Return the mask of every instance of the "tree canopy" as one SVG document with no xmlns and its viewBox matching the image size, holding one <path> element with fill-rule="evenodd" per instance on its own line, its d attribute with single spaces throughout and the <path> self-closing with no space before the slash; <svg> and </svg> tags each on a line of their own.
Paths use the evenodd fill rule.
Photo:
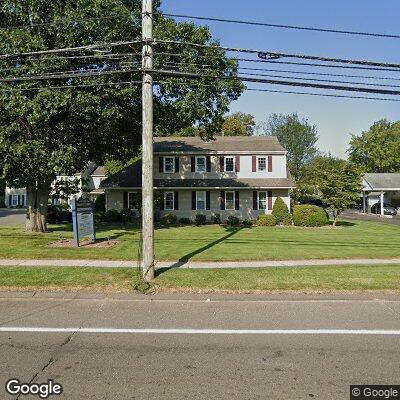
<svg viewBox="0 0 400 400">
<path fill-rule="evenodd" d="M 222 131 L 222 135 L 227 136 L 250 136 L 254 134 L 254 130 L 256 125 L 255 120 L 253 115 L 241 112 L 237 112 L 227 116 L 224 120 L 221 131 Z"/>
</svg>

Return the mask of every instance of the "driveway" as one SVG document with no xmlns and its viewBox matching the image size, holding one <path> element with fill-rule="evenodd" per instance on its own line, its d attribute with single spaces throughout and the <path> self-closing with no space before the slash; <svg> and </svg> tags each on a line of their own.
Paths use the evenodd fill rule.
<svg viewBox="0 0 400 400">
<path fill-rule="evenodd" d="M 341 214 L 342 218 L 359 220 L 366 221 L 371 221 L 381 223 L 396 225 L 400 225 L 400 215 L 398 214 L 397 216 L 393 217 L 388 216 L 382 217 L 380 215 L 370 214 L 364 214 L 357 210 L 349 210 Z"/>
<path fill-rule="evenodd" d="M 0 225 L 1 225 L 25 224 L 25 218 L 26 210 L 24 209 L 0 209 Z"/>
</svg>

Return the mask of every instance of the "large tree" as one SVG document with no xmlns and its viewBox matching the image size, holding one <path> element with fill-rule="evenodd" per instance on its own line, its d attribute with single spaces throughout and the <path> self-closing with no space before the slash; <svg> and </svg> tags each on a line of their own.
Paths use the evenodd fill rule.
<svg viewBox="0 0 400 400">
<path fill-rule="evenodd" d="M 45 231 L 47 204 L 52 182 L 57 175 L 74 173 L 84 169 L 89 160 L 101 164 L 107 159 L 129 160 L 140 152 L 141 132 L 141 87 L 134 82 L 141 80 L 141 71 L 91 77 L 78 77 L 7 83 L 0 83 L 0 176 L 13 187 L 26 187 L 28 196 L 27 230 Z M 2 0 L 0 7 L 0 54 L 11 54 L 111 42 L 141 40 L 141 0 L 56 0 L 52 1 L 34 0 Z M 237 81 L 218 81 L 200 78 L 195 81 L 179 80 L 156 75 L 155 79 L 163 82 L 155 87 L 155 130 L 158 135 L 168 135 L 191 125 L 210 126 L 227 112 L 229 103 L 241 94 L 244 85 Z M 82 72 L 91 69 L 113 71 L 124 69 L 140 69 L 141 43 L 110 48 L 106 46 L 99 52 L 79 52 L 32 57 L 16 56 L 0 60 L 0 78 L 42 75 L 64 71 Z M 223 51 L 216 48 L 160 44 L 154 47 L 160 55 L 156 57 L 156 67 L 171 65 L 176 69 L 193 72 L 215 73 L 196 64 L 212 65 L 228 73 L 236 73 L 237 61 L 228 58 Z M 161 15 L 159 0 L 155 0 L 155 38 L 162 40 L 170 39 L 209 45 L 218 44 L 212 37 L 208 29 L 189 23 L 178 23 Z M 1 29 L 16 26 L 20 28 Z M 126 81 L 134 81 L 127 86 Z M 62 86 L 62 90 L 53 87 Z"/>
<path fill-rule="evenodd" d="M 364 172 L 379 173 L 400 172 L 400 121 L 391 123 L 386 120 L 380 120 L 372 125 L 370 129 L 359 136 L 353 136 L 350 142 L 349 159 L 363 168 Z"/>
<path fill-rule="evenodd" d="M 222 135 L 227 136 L 250 136 L 254 134 L 254 130 L 256 125 L 255 120 L 253 115 L 240 112 L 236 112 L 226 117 L 222 125 Z"/>
</svg>

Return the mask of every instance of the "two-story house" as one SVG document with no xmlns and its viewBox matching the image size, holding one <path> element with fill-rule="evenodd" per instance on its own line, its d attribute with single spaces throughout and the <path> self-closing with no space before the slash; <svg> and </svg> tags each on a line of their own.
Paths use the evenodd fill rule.
<svg viewBox="0 0 400 400">
<path fill-rule="evenodd" d="M 170 137 L 154 139 L 154 188 L 161 196 L 161 203 L 157 211 L 161 216 L 167 213 L 175 214 L 179 218 L 194 218 L 197 213 L 205 214 L 209 220 L 215 214 L 220 214 L 222 220 L 226 220 L 231 214 L 242 219 L 255 220 L 261 214 L 270 214 L 276 198 L 281 197 L 290 209 L 290 195 L 295 186 L 287 167 L 287 153 L 275 137 L 253 137 L 217 137 L 211 141 L 204 141 L 197 137 Z M 106 190 L 106 210 L 128 208 L 135 209 L 142 184 L 142 169 L 141 160 L 103 181 L 100 186 Z"/>
</svg>

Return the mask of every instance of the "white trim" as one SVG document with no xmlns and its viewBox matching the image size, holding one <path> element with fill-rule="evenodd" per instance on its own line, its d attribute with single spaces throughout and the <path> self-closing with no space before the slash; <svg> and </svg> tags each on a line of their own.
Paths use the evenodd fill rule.
<svg viewBox="0 0 400 400">
<path fill-rule="evenodd" d="M 228 156 L 224 156 L 224 172 L 228 173 L 232 173 L 236 172 L 236 157 L 233 155 L 226 155 Z M 226 159 L 230 158 L 233 160 L 233 170 L 231 171 L 227 171 L 226 167 L 227 163 L 226 164 Z"/>
<path fill-rule="evenodd" d="M 236 195 L 235 191 L 225 191 L 225 210 L 228 211 L 235 211 L 236 207 L 235 208 L 236 202 Z M 226 197 L 227 199 L 227 193 L 233 193 L 233 206 L 232 210 L 230 207 L 228 210 L 227 206 L 227 202 Z"/>
<path fill-rule="evenodd" d="M 198 173 L 207 173 L 207 157 L 205 156 L 196 156 L 195 159 L 195 172 Z M 204 169 L 205 167 L 204 171 L 200 171 L 198 170 L 197 161 L 199 159 L 204 159 Z"/>
<path fill-rule="evenodd" d="M 163 157 L 163 172 L 166 173 L 171 174 L 175 173 L 175 157 L 171 156 L 167 156 Z M 171 171 L 166 171 L 166 160 L 168 159 L 172 159 L 173 161 L 173 170 Z"/>
<path fill-rule="evenodd" d="M 206 211 L 207 209 L 207 195 L 206 191 L 196 191 L 196 211 Z M 203 209 L 199 209 L 198 206 L 198 194 L 200 193 L 204 193 L 204 207 Z"/>
<path fill-rule="evenodd" d="M 175 211 L 175 192 L 171 191 L 166 191 L 168 192 L 164 192 L 164 211 Z M 172 194 L 172 209 L 168 208 L 167 209 L 166 202 L 167 194 Z"/>
</svg>

